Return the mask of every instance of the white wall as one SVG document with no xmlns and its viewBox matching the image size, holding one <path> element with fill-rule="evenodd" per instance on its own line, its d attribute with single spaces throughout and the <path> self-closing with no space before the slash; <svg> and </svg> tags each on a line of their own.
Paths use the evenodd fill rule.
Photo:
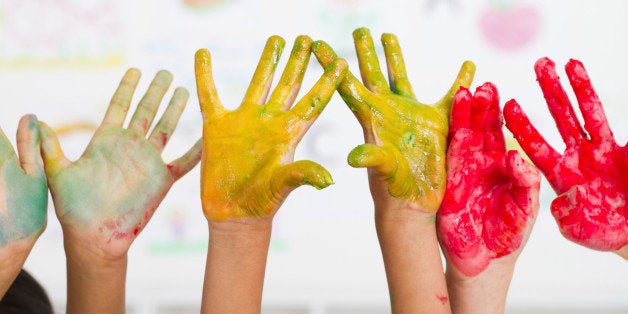
<svg viewBox="0 0 628 314">
<path fill-rule="evenodd" d="M 383 1 L 349 0 L 292 1 L 206 0 L 207 7 L 190 7 L 191 0 L 152 1 L 0 0 L 0 124 L 7 134 L 14 134 L 19 115 L 31 112 L 55 126 L 80 123 L 98 123 L 125 68 L 138 66 L 145 75 L 138 91 L 144 91 L 155 71 L 164 67 L 174 74 L 174 85 L 185 86 L 194 94 L 193 51 L 204 46 L 212 52 L 215 79 L 223 103 L 237 106 L 247 86 L 266 38 L 275 33 L 287 39 L 286 52 L 298 33 L 329 42 L 357 74 L 351 31 L 360 26 L 368 26 L 376 40 L 383 31 L 397 34 L 404 50 L 409 75 L 420 101 L 435 102 L 447 90 L 463 60 L 470 59 L 478 65 L 474 87 L 488 80 L 496 83 L 504 101 L 515 97 L 528 113 L 535 124 L 558 150 L 563 148 L 534 77 L 532 66 L 538 57 L 548 56 L 557 62 L 560 77 L 565 77 L 562 66 L 571 57 L 583 61 L 601 98 L 619 144 L 628 141 L 626 95 L 628 64 L 624 59 L 628 52 L 628 23 L 625 18 L 628 1 L 518 0 L 463 1 L 459 0 Z M 364 171 L 350 168 L 344 161 L 349 150 L 362 142 L 360 127 L 337 95 L 299 146 L 296 159 L 313 159 L 330 169 L 336 184 L 322 191 L 301 187 L 290 196 L 277 215 L 266 277 L 264 302 L 267 309 L 302 309 L 317 313 L 350 313 L 341 309 L 386 310 L 388 301 L 383 265 L 374 229 L 372 205 Z M 530 240 L 518 262 L 507 305 L 510 310 L 549 309 L 628 312 L 628 264 L 613 254 L 592 251 L 569 242 L 560 235 L 548 208 L 554 194 L 544 181 L 540 214 Z M 198 198 L 199 168 L 176 184 L 130 251 L 127 288 L 129 305 L 138 312 L 152 313 L 162 306 L 175 312 L 199 306 L 208 232 Z M 56 303 L 62 306 L 65 299 L 65 271 L 61 232 L 51 205 L 48 227 L 25 265 L 44 284 Z M 192 97 L 178 129 L 163 158 L 170 160 L 178 156 L 202 134 L 198 102 Z M 62 145 L 74 159 L 80 155 L 91 134 L 79 131 L 62 137 Z M 311 86 L 321 71 L 313 57 L 303 87 Z M 495 24 L 483 25 L 489 13 L 497 17 Z"/>
</svg>

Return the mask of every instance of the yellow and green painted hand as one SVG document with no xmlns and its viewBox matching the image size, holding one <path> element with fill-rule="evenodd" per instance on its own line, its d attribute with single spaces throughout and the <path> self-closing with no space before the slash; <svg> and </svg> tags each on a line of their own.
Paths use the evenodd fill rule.
<svg viewBox="0 0 628 314">
<path fill-rule="evenodd" d="M 232 218 L 272 216 L 292 190 L 305 184 L 321 189 L 333 183 L 331 176 L 321 165 L 309 160 L 293 161 L 296 146 L 330 100 L 338 85 L 346 73 L 347 64 L 343 59 L 337 59 L 327 65 L 324 73 L 308 93 L 293 105 L 300 89 L 309 59 L 312 40 L 306 36 L 299 36 L 296 40 L 285 69 L 275 89 L 270 94 L 270 88 L 275 70 L 285 43 L 281 37 L 273 36 L 268 39 L 250 85 L 240 106 L 234 110 L 226 110 L 219 100 L 212 76 L 210 52 L 204 49 L 197 51 L 195 58 L 196 77 L 199 101 L 204 120 L 203 137 L 203 155 L 201 165 L 201 196 L 204 213 L 210 221 L 222 221 Z"/>
<path fill-rule="evenodd" d="M 381 40 L 384 48 L 387 64 L 389 84 L 382 73 L 370 33 L 365 27 L 354 31 L 353 35 L 363 84 L 349 72 L 338 88 L 339 93 L 357 118 L 363 129 L 366 143 L 358 146 L 351 151 L 348 157 L 349 164 L 354 167 L 369 167 L 369 178 L 372 194 L 376 197 L 384 193 L 395 199 L 406 201 L 412 206 L 424 212 L 433 213 L 437 211 L 444 195 L 446 175 L 445 168 L 449 115 L 454 95 L 460 86 L 468 87 L 471 83 L 475 72 L 475 65 L 469 61 L 464 62 L 453 85 L 444 97 L 434 105 L 426 105 L 417 100 L 408 79 L 400 47 L 396 37 L 391 34 L 383 34 Z M 323 67 L 329 67 L 338 57 L 329 45 L 322 41 L 318 41 L 312 44 L 312 51 Z"/>
</svg>

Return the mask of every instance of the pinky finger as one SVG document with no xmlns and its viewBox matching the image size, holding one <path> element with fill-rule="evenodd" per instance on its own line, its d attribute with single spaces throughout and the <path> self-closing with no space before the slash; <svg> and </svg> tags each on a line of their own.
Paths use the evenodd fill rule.
<svg viewBox="0 0 628 314">
<path fill-rule="evenodd" d="M 184 155 L 170 163 L 167 166 L 173 176 L 175 181 L 179 179 L 191 170 L 197 165 L 201 158 L 202 154 L 202 148 L 203 144 L 202 139 L 199 139 L 190 150 L 187 151 Z"/>
</svg>

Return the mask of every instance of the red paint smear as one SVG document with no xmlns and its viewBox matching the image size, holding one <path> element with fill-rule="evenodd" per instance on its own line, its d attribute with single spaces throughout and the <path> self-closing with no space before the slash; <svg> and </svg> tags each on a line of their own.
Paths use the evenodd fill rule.
<svg viewBox="0 0 628 314">
<path fill-rule="evenodd" d="M 437 294 L 436 296 L 443 305 L 445 305 L 448 301 L 448 297 L 446 296 L 441 295 Z"/>
<path fill-rule="evenodd" d="M 473 96 L 467 89 L 461 89 L 455 96 L 451 119 L 451 129 L 453 133 L 447 153 L 447 184 L 444 198 L 438 213 L 438 229 L 439 237 L 449 259 L 459 271 L 468 276 L 475 276 L 484 270 L 492 260 L 509 254 L 518 249 L 521 245 L 527 224 L 534 216 L 538 201 L 531 201 L 531 195 L 538 195 L 540 176 L 514 151 L 506 152 L 502 129 L 501 112 L 499 108 L 499 98 L 496 87 L 489 82 L 477 88 Z"/>
<path fill-rule="evenodd" d="M 486 40 L 495 47 L 508 51 L 515 51 L 526 47 L 537 38 L 541 28 L 541 16 L 536 8 L 527 6 L 518 6 L 507 10 L 490 8 L 482 12 L 479 22 L 480 29 Z"/>
<path fill-rule="evenodd" d="M 136 227 L 133 232 L 134 235 L 137 235 L 139 233 L 139 229 L 140 228 Z"/>
<path fill-rule="evenodd" d="M 162 143 L 162 147 L 166 145 L 168 141 L 168 134 L 164 132 L 160 132 L 161 139 Z"/>
<path fill-rule="evenodd" d="M 620 146 L 616 143 L 599 99 L 581 62 L 571 59 L 564 68 L 580 106 L 585 123 L 583 128 L 568 97 L 563 88 L 556 72 L 554 62 L 548 58 L 540 58 L 535 65 L 535 72 L 550 112 L 566 145 L 566 149 L 562 155 L 549 148 L 538 150 L 538 147 L 550 147 L 530 123 L 525 114 L 518 106 L 509 108 L 506 116 L 507 126 L 526 152 L 543 173 L 558 195 L 551 205 L 551 212 L 559 225 L 561 233 L 568 239 L 591 249 L 604 251 L 617 250 L 628 245 L 628 152 L 628 146 Z M 525 130 L 535 130 L 531 134 Z"/>
<path fill-rule="evenodd" d="M 168 164 L 166 165 L 168 169 L 172 171 L 172 169 L 175 167 L 171 164 Z"/>
</svg>

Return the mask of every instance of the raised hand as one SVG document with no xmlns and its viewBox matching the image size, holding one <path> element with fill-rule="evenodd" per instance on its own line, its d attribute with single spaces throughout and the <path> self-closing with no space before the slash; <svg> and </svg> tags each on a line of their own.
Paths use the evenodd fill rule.
<svg viewBox="0 0 628 314">
<path fill-rule="evenodd" d="M 368 167 L 370 187 L 377 207 L 387 206 L 395 202 L 397 207 L 409 207 L 423 212 L 432 213 L 437 211 L 445 191 L 445 156 L 448 127 L 448 118 L 454 93 L 461 86 L 468 87 L 471 83 L 476 67 L 469 60 L 464 63 L 453 85 L 447 94 L 434 106 L 423 104 L 416 100 L 408 79 L 400 47 L 396 37 L 391 34 L 382 34 L 382 42 L 385 51 L 390 85 L 386 80 L 380 69 L 373 42 L 368 29 L 363 28 L 355 30 L 353 35 L 364 86 L 350 72 L 337 90 L 356 116 L 363 129 L 366 144 L 359 145 L 351 151 L 348 157 L 349 164 L 354 167 Z M 319 62 L 327 68 L 337 57 L 333 50 L 325 42 L 316 41 L 312 49 Z"/>
<path fill-rule="evenodd" d="M 274 215 L 290 192 L 299 186 L 306 184 L 322 189 L 333 183 L 330 173 L 317 163 L 307 160 L 293 161 L 296 146 L 330 100 L 337 86 L 346 74 L 347 64 L 341 59 L 331 63 L 309 92 L 293 106 L 301 85 L 310 56 L 311 38 L 300 35 L 296 40 L 285 69 L 278 84 L 268 99 L 272 79 L 284 45 L 284 39 L 273 35 L 267 42 L 249 87 L 240 106 L 234 110 L 226 110 L 218 98 L 212 75 L 210 53 L 204 49 L 197 51 L 195 60 L 196 76 L 199 101 L 204 120 L 201 192 L 203 211 L 208 220 L 210 234 L 201 313 L 260 313 L 262 293 L 266 262 Z"/>
<path fill-rule="evenodd" d="M 308 129 L 325 107 L 345 74 L 347 66 L 346 62 L 340 59 L 330 63 L 321 77 L 308 93 L 293 106 L 296 97 L 301 85 L 310 56 L 311 38 L 300 35 L 296 40 L 289 59 L 278 85 L 267 100 L 274 72 L 284 46 L 284 39 L 275 35 L 268 39 L 255 73 L 241 105 L 235 110 L 226 110 L 221 104 L 212 78 L 210 54 L 204 49 L 197 51 L 195 61 L 198 95 L 204 119 L 201 195 L 204 213 L 210 221 L 222 221 L 232 218 L 255 217 L 272 217 L 289 193 L 298 186 L 306 184 L 322 189 L 333 183 L 330 173 L 314 161 L 304 160 L 293 162 L 294 153 L 297 145 Z"/>
<path fill-rule="evenodd" d="M 40 153 L 40 132 L 37 119 L 34 115 L 28 115 L 21 118 L 18 126 L 17 137 L 17 143 L 18 157 L 8 139 L 0 128 L 0 300 L 11 285 L 22 267 L 35 242 L 46 226 L 47 192 L 47 187 L 43 164 Z"/>
<path fill-rule="evenodd" d="M 497 89 L 489 82 L 477 88 L 474 95 L 465 88 L 461 88 L 455 95 L 450 125 L 451 140 L 447 153 L 447 188 L 438 215 L 437 225 L 439 238 L 449 263 L 453 264 L 454 268 L 448 267 L 448 271 L 457 271 L 469 277 L 475 276 L 486 269 L 491 261 L 513 263 L 520 252 L 523 244 L 529 235 L 538 210 L 539 200 L 540 175 L 535 167 L 524 161 L 517 151 L 512 150 L 507 152 L 502 131 L 502 121 Z M 515 256 L 506 260 L 505 257 L 511 254 Z"/>
<path fill-rule="evenodd" d="M 366 143 L 358 146 L 349 153 L 348 162 L 352 167 L 367 167 L 370 187 L 375 209 L 375 223 L 385 266 L 391 301 L 392 313 L 447 313 L 451 311 L 441 262 L 434 221 L 445 190 L 445 156 L 448 126 L 448 118 L 454 93 L 460 87 L 470 85 L 476 68 L 468 61 L 464 63 L 450 91 L 434 106 L 425 105 L 416 100 L 408 79 L 400 47 L 396 37 L 391 34 L 382 34 L 382 42 L 386 56 L 389 80 L 388 84 L 381 71 L 369 29 L 361 28 L 353 32 L 354 41 L 363 84 L 349 72 L 339 87 L 338 91 L 361 125 Z M 323 67 L 327 67 L 338 58 L 331 47 L 324 42 L 316 41 L 311 49 Z"/>
<path fill-rule="evenodd" d="M 141 100 L 127 128 L 123 127 L 134 91 L 140 78 L 140 72 L 136 69 L 130 69 L 126 73 L 112 99 L 104 119 L 80 159 L 72 163 L 63 155 L 55 132 L 42 122 L 42 148 L 46 172 L 57 215 L 63 228 L 67 251 L 68 243 L 89 250 L 94 254 L 108 258 L 117 258 L 126 254 L 132 242 L 144 227 L 174 182 L 194 167 L 200 159 L 201 149 L 200 141 L 182 157 L 169 164 L 163 163 L 161 153 L 173 133 L 188 98 L 188 92 L 182 88 L 177 88 L 165 112 L 148 137 L 146 135 L 153 121 L 160 103 L 170 84 L 172 77 L 168 71 L 159 71 Z"/>
<path fill-rule="evenodd" d="M 551 205 L 551 211 L 558 223 L 561 233 L 570 240 L 589 248 L 605 251 L 626 249 L 628 243 L 628 147 L 618 145 L 615 141 L 600 101 L 581 62 L 572 59 L 566 65 L 566 72 L 577 99 L 585 122 L 584 127 L 588 134 L 582 128 L 554 69 L 554 62 L 547 58 L 542 58 L 535 63 L 535 70 L 540 87 L 566 147 L 562 155 L 553 149 L 532 125 L 518 104 L 514 101 L 507 102 L 504 111 L 506 124 L 522 147 L 534 163 L 544 174 L 558 195 Z"/>
</svg>

